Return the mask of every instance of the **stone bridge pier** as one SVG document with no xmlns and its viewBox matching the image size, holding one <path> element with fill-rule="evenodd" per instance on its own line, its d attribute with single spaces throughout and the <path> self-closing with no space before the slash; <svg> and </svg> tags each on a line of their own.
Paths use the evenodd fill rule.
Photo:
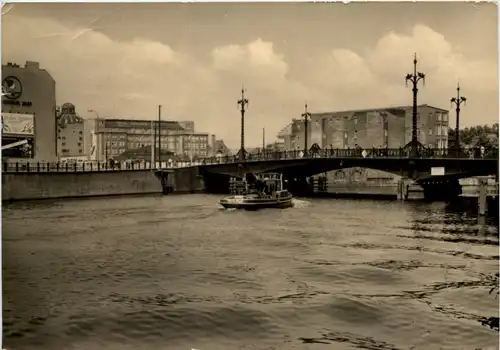
<svg viewBox="0 0 500 350">
<path fill-rule="evenodd" d="M 441 179 L 415 180 L 403 177 L 398 182 L 398 199 L 402 200 L 421 199 L 428 201 L 442 201 L 451 202 L 457 199 L 462 193 L 462 188 L 458 179 Z"/>
</svg>

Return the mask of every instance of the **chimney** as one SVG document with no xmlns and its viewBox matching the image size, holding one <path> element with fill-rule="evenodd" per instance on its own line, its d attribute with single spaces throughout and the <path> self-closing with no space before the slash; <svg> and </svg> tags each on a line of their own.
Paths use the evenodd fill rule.
<svg viewBox="0 0 500 350">
<path fill-rule="evenodd" d="M 41 69 L 39 67 L 39 63 L 34 61 L 26 61 L 25 66 L 25 68 L 30 69 L 37 70 Z"/>
</svg>

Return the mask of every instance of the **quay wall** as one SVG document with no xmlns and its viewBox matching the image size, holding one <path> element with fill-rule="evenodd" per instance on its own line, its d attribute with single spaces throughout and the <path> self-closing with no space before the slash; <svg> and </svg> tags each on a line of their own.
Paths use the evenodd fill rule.
<svg viewBox="0 0 500 350">
<path fill-rule="evenodd" d="M 65 198 L 122 195 L 145 194 L 161 194 L 163 190 L 161 182 L 153 172 L 149 170 L 135 170 L 133 171 L 85 172 L 63 173 L 6 173 L 2 174 L 2 201 L 10 201 Z"/>
</svg>

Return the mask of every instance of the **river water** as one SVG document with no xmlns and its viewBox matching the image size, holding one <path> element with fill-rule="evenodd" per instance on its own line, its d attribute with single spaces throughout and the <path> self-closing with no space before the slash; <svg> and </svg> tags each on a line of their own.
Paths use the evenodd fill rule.
<svg viewBox="0 0 500 350">
<path fill-rule="evenodd" d="M 11 349 L 97 350 L 160 349 L 190 350 L 235 349 L 485 349 L 498 347 L 498 331 L 482 324 L 483 318 L 498 317 L 497 292 L 489 293 L 498 271 L 498 226 L 494 223 L 479 223 L 475 217 L 463 212 L 455 212 L 441 203 L 435 203 L 334 199 L 296 199 L 295 208 L 252 212 L 221 210 L 217 203 L 220 197 L 211 195 L 159 196 L 34 202 L 3 207 L 3 229 L 4 347 Z"/>
</svg>

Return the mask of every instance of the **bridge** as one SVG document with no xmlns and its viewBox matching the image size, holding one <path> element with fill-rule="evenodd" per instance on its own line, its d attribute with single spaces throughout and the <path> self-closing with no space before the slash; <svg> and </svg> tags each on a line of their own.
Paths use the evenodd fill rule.
<svg viewBox="0 0 500 350">
<path fill-rule="evenodd" d="M 438 178 L 443 179 L 455 179 L 498 174 L 498 149 L 492 149 L 482 155 L 477 152 L 471 155 L 446 149 L 423 149 L 418 156 L 414 156 L 406 149 L 321 149 L 312 147 L 310 151 L 305 154 L 301 151 L 288 151 L 247 154 L 244 160 L 236 156 L 228 157 L 210 158 L 203 160 L 201 165 L 198 165 L 201 174 L 211 173 L 237 176 L 245 172 L 261 173 L 270 171 L 283 173 L 285 177 L 308 177 L 325 172 L 344 168 L 361 167 L 384 171 L 423 182 Z M 432 170 L 438 168 L 444 168 L 442 173 L 434 175 Z"/>
</svg>

